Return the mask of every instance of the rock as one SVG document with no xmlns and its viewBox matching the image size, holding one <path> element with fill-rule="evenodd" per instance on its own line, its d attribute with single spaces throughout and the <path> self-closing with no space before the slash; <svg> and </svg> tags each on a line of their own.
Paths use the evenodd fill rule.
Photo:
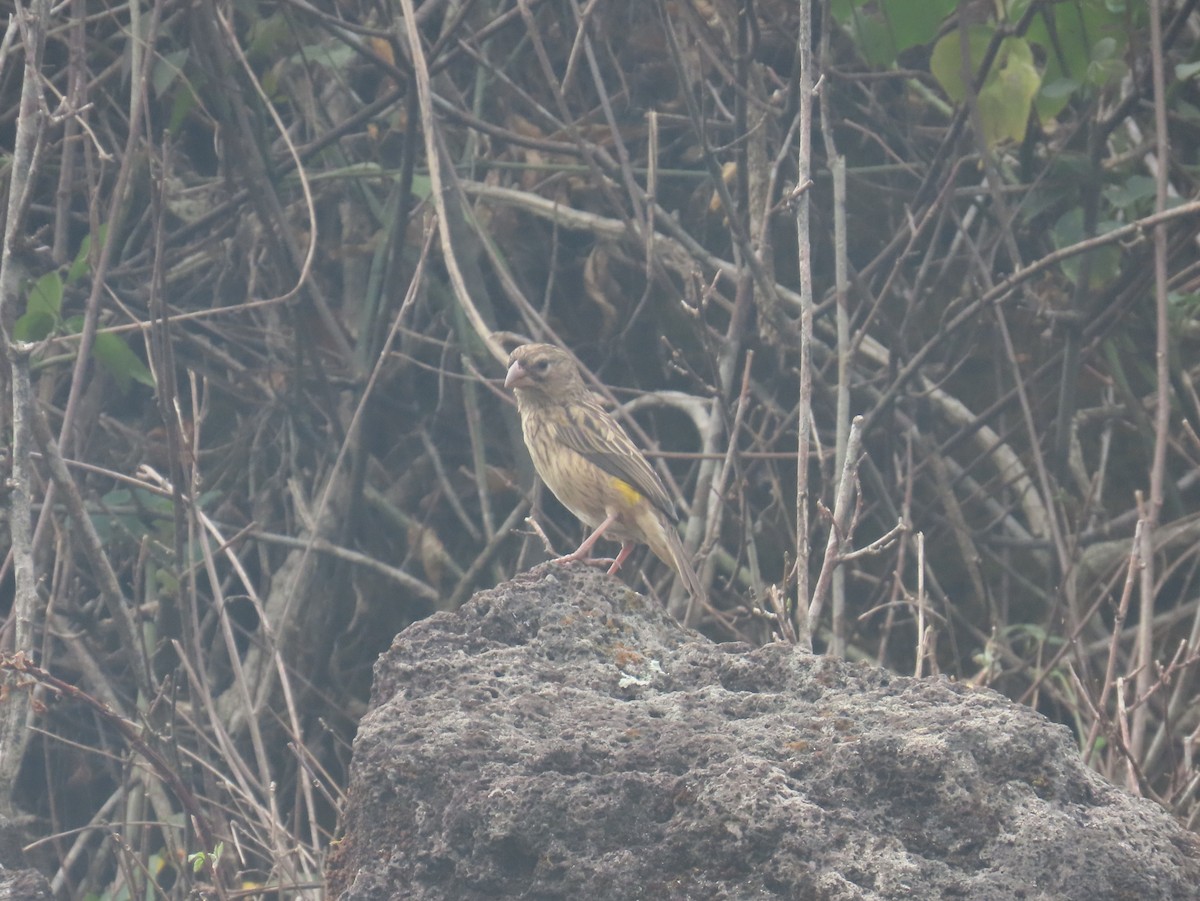
<svg viewBox="0 0 1200 901">
<path fill-rule="evenodd" d="M 40 872 L 30 869 L 10 870 L 0 867 L 0 901 L 51 901 L 54 897 L 50 884 Z"/>
<path fill-rule="evenodd" d="M 1068 730 L 1001 696 L 939 679 L 915 680 L 869 666 L 805 654 L 787 645 L 717 645 L 686 629 L 621 583 L 585 568 L 545 565 L 474 598 L 458 612 L 438 614 L 403 631 L 377 663 L 372 702 L 355 742 L 344 835 L 330 864 L 330 898 L 354 899 L 805 899 L 972 899 L 1182 900 L 1200 898 L 1200 841 L 1157 806 L 1119 790 L 1082 764 Z"/>
</svg>

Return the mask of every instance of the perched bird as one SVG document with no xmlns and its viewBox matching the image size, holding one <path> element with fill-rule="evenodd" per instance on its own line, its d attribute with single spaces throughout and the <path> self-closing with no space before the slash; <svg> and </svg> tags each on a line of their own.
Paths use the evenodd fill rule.
<svg viewBox="0 0 1200 901">
<path fill-rule="evenodd" d="M 679 517 L 660 479 L 619 423 L 603 409 L 584 382 L 572 357 L 556 346 L 534 343 L 517 347 L 510 355 L 505 387 L 515 391 L 525 441 L 538 474 L 562 504 L 594 531 L 571 553 L 554 562 L 591 561 L 590 550 L 601 536 L 623 543 L 608 572 L 616 573 L 637 543 L 647 544 L 656 556 L 674 569 L 696 601 L 704 597 L 699 578 L 687 557 L 676 527 Z"/>
</svg>

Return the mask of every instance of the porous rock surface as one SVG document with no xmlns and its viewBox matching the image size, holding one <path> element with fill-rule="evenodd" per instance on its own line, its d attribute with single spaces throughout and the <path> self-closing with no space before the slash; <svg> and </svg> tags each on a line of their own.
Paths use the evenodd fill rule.
<svg viewBox="0 0 1200 901">
<path fill-rule="evenodd" d="M 438 614 L 403 631 L 377 664 L 372 702 L 355 742 L 345 830 L 329 868 L 329 897 L 348 899 L 782 899 L 972 899 L 1183 901 L 1200 897 L 1200 842 L 1159 807 L 1124 793 L 1081 764 L 1068 731 L 990 691 L 970 689 L 941 679 L 918 680 L 799 651 L 789 646 L 719 645 L 680 627 L 660 609 L 615 580 L 581 567 L 547 565 L 478 595 L 458 612 Z"/>
<path fill-rule="evenodd" d="M 0 901 L 52 901 L 54 896 L 49 883 L 41 873 L 33 869 L 7 870 L 0 867 Z"/>
</svg>

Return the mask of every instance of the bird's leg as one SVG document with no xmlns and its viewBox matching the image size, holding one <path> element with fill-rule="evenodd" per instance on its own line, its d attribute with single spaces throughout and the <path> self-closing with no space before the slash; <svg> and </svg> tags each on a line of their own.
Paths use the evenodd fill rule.
<svg viewBox="0 0 1200 901">
<path fill-rule="evenodd" d="M 614 575 L 620 568 L 623 563 L 631 553 L 635 545 L 630 540 L 623 543 L 622 548 L 618 555 L 613 561 L 611 566 L 608 571 L 608 575 Z"/>
<path fill-rule="evenodd" d="M 609 562 L 608 560 L 596 560 L 589 556 L 592 547 L 603 534 L 617 519 L 617 514 L 612 513 L 589 535 L 573 553 L 557 558 L 551 562 L 558 563 L 581 562 L 591 565 L 601 564 Z"/>
</svg>

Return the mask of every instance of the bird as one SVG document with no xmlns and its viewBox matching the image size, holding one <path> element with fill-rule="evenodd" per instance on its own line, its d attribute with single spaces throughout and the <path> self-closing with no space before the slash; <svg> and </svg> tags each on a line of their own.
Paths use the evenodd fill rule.
<svg viewBox="0 0 1200 901">
<path fill-rule="evenodd" d="M 602 406 L 585 383 L 573 358 L 558 346 L 532 342 L 512 350 L 504 385 L 515 392 L 524 440 L 539 476 L 563 505 L 592 530 L 575 551 L 552 561 L 596 563 L 589 554 L 601 536 L 623 544 L 607 573 L 615 575 L 637 544 L 646 544 L 656 556 L 674 570 L 696 602 L 705 597 L 700 581 L 685 551 L 676 527 L 680 519 L 663 483 L 625 430 Z"/>
</svg>

